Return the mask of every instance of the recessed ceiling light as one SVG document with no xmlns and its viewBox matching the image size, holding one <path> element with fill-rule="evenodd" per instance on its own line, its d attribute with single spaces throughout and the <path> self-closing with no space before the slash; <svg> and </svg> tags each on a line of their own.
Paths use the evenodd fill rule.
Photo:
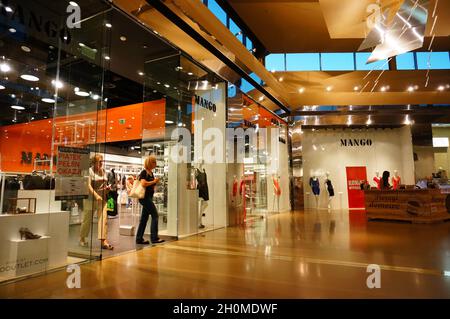
<svg viewBox="0 0 450 319">
<path fill-rule="evenodd" d="M 191 76 L 194 74 L 191 72 L 186 73 Z"/>
<path fill-rule="evenodd" d="M 122 36 L 121 35 L 120 40 L 124 42 L 125 41 L 128 39 L 124 36 Z"/>
<path fill-rule="evenodd" d="M 72 6 L 76 7 L 79 5 L 76 3 L 77 2 L 71 1 L 68 3 Z"/>
<path fill-rule="evenodd" d="M 105 26 L 108 28 L 112 28 L 112 24 L 110 23 L 105 23 Z"/>
<path fill-rule="evenodd" d="M 169 84 L 165 84 L 163 85 L 167 88 L 170 88 L 170 85 Z"/>
<path fill-rule="evenodd" d="M 34 82 L 39 81 L 39 78 L 33 75 L 25 74 L 21 75 L 20 77 L 25 80 Z"/>
<path fill-rule="evenodd" d="M 439 92 L 440 91 L 444 91 L 445 89 L 445 87 L 441 85 L 441 86 L 438 87 Z"/>
<path fill-rule="evenodd" d="M 330 92 L 331 90 L 332 92 L 333 87 L 331 86 L 327 86 L 326 89 L 326 91 Z"/>
<path fill-rule="evenodd" d="M 11 108 L 17 110 L 24 110 L 25 108 L 26 107 L 16 105 L 12 105 Z"/>
<path fill-rule="evenodd" d="M 138 73 L 141 77 L 142 76 L 145 74 L 141 71 L 138 71 Z"/>
<path fill-rule="evenodd" d="M 170 120 L 166 120 L 165 123 L 168 124 L 173 124 L 174 122 Z"/>
<path fill-rule="evenodd" d="M 16 98 L 16 95 L 14 94 L 9 95 L 12 97 L 10 98 Z"/>
<path fill-rule="evenodd" d="M 43 98 L 40 100 L 46 103 L 53 103 L 56 101 L 54 99 L 48 98 Z"/>
<path fill-rule="evenodd" d="M 382 86 L 380 89 L 381 92 L 383 92 L 387 91 L 388 88 L 386 86 Z"/>
<path fill-rule="evenodd" d="M 305 87 L 304 89 L 303 87 L 299 89 L 299 93 L 304 93 L 305 89 Z"/>
<path fill-rule="evenodd" d="M 32 51 L 31 50 L 29 47 L 25 46 L 21 46 L 21 48 L 23 51 L 28 53 Z"/>
<path fill-rule="evenodd" d="M 279 80 L 279 82 L 282 82 L 283 81 L 283 77 L 280 77 Z"/>
<path fill-rule="evenodd" d="M 109 56 L 105 56 L 104 59 L 106 60 L 110 60 L 110 57 Z"/>
<path fill-rule="evenodd" d="M 355 91 L 357 91 L 361 88 L 359 86 L 355 86 L 353 89 Z"/>
<path fill-rule="evenodd" d="M 52 80 L 51 82 L 53 86 L 57 87 L 59 89 L 64 87 L 62 86 L 64 86 L 62 82 L 58 80 Z"/>
<path fill-rule="evenodd" d="M 9 13 L 13 12 L 12 8 L 8 6 L 6 6 L 5 9 L 5 11 Z"/>
<path fill-rule="evenodd" d="M 95 100 L 98 100 L 99 99 L 99 95 L 95 94 L 91 97 Z"/>
<path fill-rule="evenodd" d="M 11 69 L 10 65 L 6 63 L 2 63 L 1 65 L 0 63 L 0 70 L 5 73 L 10 71 Z"/>
<path fill-rule="evenodd" d="M 80 42 L 79 45 L 81 47 L 85 47 L 85 44 Z"/>
<path fill-rule="evenodd" d="M 156 34 L 159 34 L 156 30 L 152 31 Z"/>
<path fill-rule="evenodd" d="M 157 93 L 157 90 L 153 90 L 153 93 Z"/>
<path fill-rule="evenodd" d="M 1 85 L 0 86 L 0 90 L 6 89 L 5 88 L 5 86 Z"/>
<path fill-rule="evenodd" d="M 413 92 L 415 90 L 413 86 L 409 86 L 407 89 L 408 92 Z"/>
<path fill-rule="evenodd" d="M 259 99 L 259 101 L 263 101 L 264 99 L 264 97 L 262 95 Z"/>
<path fill-rule="evenodd" d="M 16 33 L 16 29 L 12 28 L 7 29 L 10 31 L 8 32 L 15 33 Z"/>
<path fill-rule="evenodd" d="M 75 91 L 75 94 L 78 96 L 86 97 L 90 95 L 88 92 L 77 90 L 79 91 Z"/>
</svg>

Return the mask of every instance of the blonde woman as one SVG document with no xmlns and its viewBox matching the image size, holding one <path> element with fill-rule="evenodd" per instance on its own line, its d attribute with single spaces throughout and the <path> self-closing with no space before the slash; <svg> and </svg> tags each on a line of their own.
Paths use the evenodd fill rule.
<svg viewBox="0 0 450 319">
<path fill-rule="evenodd" d="M 112 250 L 114 247 L 106 241 L 107 233 L 107 195 L 109 190 L 107 174 L 103 168 L 103 155 L 97 154 L 91 158 L 91 167 L 89 170 L 89 190 L 93 197 L 93 210 L 88 209 L 84 209 L 83 220 L 80 232 L 80 246 L 86 247 L 88 243 L 84 240 L 88 235 L 92 224 L 93 214 L 93 211 L 97 212 L 98 222 L 98 238 L 101 242 L 101 247 L 104 249 Z"/>
<path fill-rule="evenodd" d="M 165 242 L 158 237 L 158 222 L 159 216 L 155 205 L 153 202 L 154 187 L 159 183 L 159 179 L 154 177 L 153 170 L 157 165 L 156 156 L 151 155 L 145 159 L 144 164 L 144 170 L 140 174 L 138 178 L 142 186 L 146 189 L 144 198 L 139 200 L 142 206 L 142 213 L 136 236 L 136 243 L 146 245 L 144 244 L 149 244 L 149 240 L 144 240 L 143 236 L 150 214 L 152 219 L 151 222 L 151 242 L 155 244 Z"/>
</svg>

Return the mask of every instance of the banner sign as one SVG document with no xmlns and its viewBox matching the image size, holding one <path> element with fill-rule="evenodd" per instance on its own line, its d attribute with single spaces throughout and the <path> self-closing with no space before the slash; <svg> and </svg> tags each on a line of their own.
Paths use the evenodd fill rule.
<svg viewBox="0 0 450 319">
<path fill-rule="evenodd" d="M 346 167 L 347 183 L 348 199 L 349 205 L 349 209 L 365 209 L 364 192 L 360 186 L 367 178 L 367 174 L 366 167 Z"/>
<path fill-rule="evenodd" d="M 65 147 L 58 147 L 58 155 L 55 186 L 55 200 L 71 200 L 88 198 L 89 192 L 88 186 L 89 178 L 89 157 L 90 153 L 89 149 Z"/>
</svg>

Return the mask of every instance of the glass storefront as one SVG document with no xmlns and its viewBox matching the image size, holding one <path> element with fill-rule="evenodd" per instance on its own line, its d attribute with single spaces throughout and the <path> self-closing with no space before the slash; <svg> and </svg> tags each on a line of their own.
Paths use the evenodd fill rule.
<svg viewBox="0 0 450 319">
<path fill-rule="evenodd" d="M 141 217 L 142 205 L 129 195 L 148 155 L 156 156 L 157 165 L 153 172 L 158 181 L 152 200 L 158 212 L 159 237 L 167 241 L 249 221 L 253 218 L 289 209 L 289 183 L 286 123 L 235 88 L 231 94 L 227 82 L 203 67 L 141 24 L 106 2 L 89 0 L 77 1 L 76 8 L 65 2 L 2 1 L 0 5 L 0 102 L 4 111 L 0 117 L 0 170 L 1 174 L 0 221 L 0 282 L 11 280 L 85 261 L 94 260 L 145 247 L 136 243 L 136 234 Z M 258 133 L 255 141 L 245 140 L 246 156 L 242 162 L 227 162 L 227 128 L 261 129 L 277 127 L 283 136 L 272 146 L 270 133 Z M 145 239 L 150 238 L 150 221 L 144 232 Z M 236 102 L 240 111 L 235 111 Z"/>
</svg>

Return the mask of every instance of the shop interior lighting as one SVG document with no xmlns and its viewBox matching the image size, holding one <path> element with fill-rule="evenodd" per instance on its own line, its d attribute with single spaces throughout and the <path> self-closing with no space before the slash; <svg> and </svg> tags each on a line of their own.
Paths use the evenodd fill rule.
<svg viewBox="0 0 450 319">
<path fill-rule="evenodd" d="M 53 103 L 56 101 L 54 99 L 48 98 L 43 98 L 40 100 L 46 103 Z"/>
<path fill-rule="evenodd" d="M 105 23 L 105 26 L 108 28 L 112 28 L 112 24 L 110 23 Z"/>
<path fill-rule="evenodd" d="M 90 95 L 88 92 L 83 91 L 79 90 L 75 90 L 75 93 L 77 96 L 86 97 Z"/>
<path fill-rule="evenodd" d="M 124 36 L 121 36 L 120 39 L 120 40 L 124 42 L 128 39 Z"/>
<path fill-rule="evenodd" d="M 414 92 L 415 88 L 413 86 L 409 86 L 407 89 L 408 92 Z"/>
<path fill-rule="evenodd" d="M 299 89 L 299 93 L 302 93 L 300 94 L 304 93 L 305 89 L 305 87 L 304 89 L 303 87 Z"/>
<path fill-rule="evenodd" d="M 92 94 L 92 99 L 97 100 L 100 98 L 99 95 L 95 94 L 93 96 Z"/>
<path fill-rule="evenodd" d="M 166 120 L 165 123 L 168 124 L 174 124 L 174 122 L 170 120 Z"/>
<path fill-rule="evenodd" d="M 110 60 L 110 58 L 107 54 L 104 58 L 106 60 Z"/>
<path fill-rule="evenodd" d="M 39 78 L 36 76 L 28 74 L 24 74 L 20 76 L 23 79 L 29 81 L 35 82 L 39 81 Z"/>
<path fill-rule="evenodd" d="M 279 82 L 283 82 L 283 77 L 280 77 L 279 80 Z"/>
<path fill-rule="evenodd" d="M 26 107 L 16 105 L 12 105 L 11 108 L 15 110 L 24 110 L 25 108 Z"/>
<path fill-rule="evenodd" d="M 191 72 L 186 73 L 190 76 L 192 76 L 194 74 Z"/>
<path fill-rule="evenodd" d="M 63 88 L 63 86 L 64 86 L 62 82 L 58 80 L 52 80 L 51 82 L 53 86 L 54 86 L 59 89 Z"/>
<path fill-rule="evenodd" d="M 21 46 L 21 48 L 23 51 L 28 53 L 32 51 L 31 50 L 28 46 Z"/>
<path fill-rule="evenodd" d="M 85 44 L 80 42 L 79 45 L 81 47 L 85 47 Z"/>
<path fill-rule="evenodd" d="M 4 90 L 5 88 L 5 86 L 1 85 L 0 86 L 0 90 Z"/>
<path fill-rule="evenodd" d="M 16 29 L 12 28 L 7 29 L 10 31 L 8 32 L 15 33 L 16 33 Z"/>
<path fill-rule="evenodd" d="M 371 114 L 370 116 L 369 114 L 368 119 L 366 123 L 368 126 L 372 124 L 373 123 L 371 118 Z"/>
<path fill-rule="evenodd" d="M 449 146 L 449 138 L 447 137 L 433 137 L 432 139 L 433 147 L 444 147 L 448 148 Z"/>
<path fill-rule="evenodd" d="M 438 91 L 444 91 L 445 89 L 445 87 L 441 85 L 441 86 L 438 87 Z"/>
<path fill-rule="evenodd" d="M 10 65 L 7 63 L 4 63 L 0 64 L 0 70 L 5 73 L 9 72 L 11 69 Z"/>
<path fill-rule="evenodd" d="M 360 87 L 358 86 L 356 86 L 352 89 L 355 91 L 359 91 L 360 89 Z"/>
<path fill-rule="evenodd" d="M 6 12 L 11 13 L 13 12 L 12 8 L 8 6 L 6 6 L 5 9 Z"/>
<path fill-rule="evenodd" d="M 141 71 L 138 71 L 138 73 L 141 77 L 142 76 L 145 74 Z"/>
<path fill-rule="evenodd" d="M 170 88 L 170 85 L 169 84 L 165 84 L 163 85 L 167 88 Z"/>
<path fill-rule="evenodd" d="M 331 86 L 327 86 L 326 89 L 327 93 L 328 92 L 332 91 L 333 87 Z"/>
</svg>

